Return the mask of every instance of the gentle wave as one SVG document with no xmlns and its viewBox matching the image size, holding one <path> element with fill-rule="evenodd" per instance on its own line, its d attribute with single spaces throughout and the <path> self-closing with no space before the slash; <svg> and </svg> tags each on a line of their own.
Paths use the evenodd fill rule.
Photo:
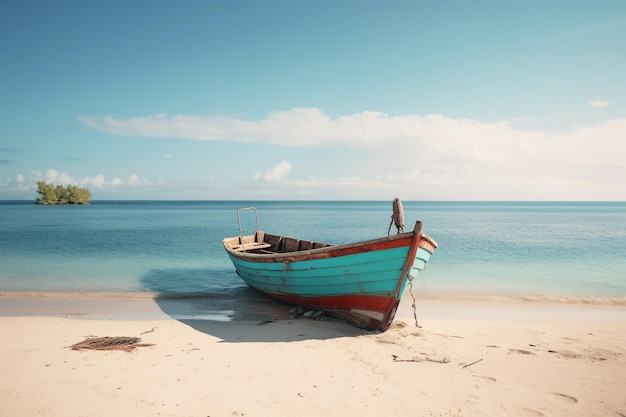
<svg viewBox="0 0 626 417">
<path fill-rule="evenodd" d="M 257 294 L 245 287 L 215 292 L 166 293 L 160 292 L 86 292 L 64 291 L 0 291 L 0 297 L 27 298 L 86 299 L 157 300 L 216 299 L 236 301 L 251 298 L 251 292 L 256 299 Z M 464 293 L 440 291 L 414 291 L 414 296 L 418 299 L 448 301 L 516 302 L 595 305 L 602 306 L 626 306 L 626 296 L 585 296 L 562 294 L 532 294 L 510 293 L 490 293 L 468 292 Z M 403 297 L 411 297 L 407 290 Z M 261 294 L 257 297 L 265 298 Z"/>
<path fill-rule="evenodd" d="M 134 299 L 141 300 L 182 300 L 186 299 L 211 298 L 227 298 L 236 297 L 242 288 L 247 291 L 250 290 L 246 287 L 241 287 L 232 289 L 222 289 L 215 292 L 130 292 L 121 291 L 119 292 L 111 291 L 105 291 L 101 292 L 95 291 L 86 291 L 88 292 L 75 291 L 0 291 L 0 297 L 9 297 L 56 298 L 76 298 L 113 299 L 130 300 Z"/>
<path fill-rule="evenodd" d="M 462 293 L 456 292 L 439 291 L 435 292 L 431 291 L 419 291 L 414 293 L 416 297 L 431 300 L 452 301 L 456 300 L 460 301 L 511 302 L 529 302 L 542 303 L 565 304 L 575 304 L 613 306 L 626 306 L 626 296 L 601 296 L 581 295 L 541 293 L 534 294 L 522 293 L 491 293 L 469 292 Z"/>
</svg>

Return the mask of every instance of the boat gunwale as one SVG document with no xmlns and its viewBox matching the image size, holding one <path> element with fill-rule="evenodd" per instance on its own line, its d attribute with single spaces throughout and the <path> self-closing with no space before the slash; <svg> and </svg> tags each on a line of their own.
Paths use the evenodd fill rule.
<svg viewBox="0 0 626 417">
<path fill-rule="evenodd" d="M 255 252 L 252 246 L 249 251 L 240 251 L 233 248 L 228 242 L 235 239 L 239 239 L 239 236 L 232 237 L 223 239 L 222 243 L 228 253 L 237 259 L 255 262 L 269 263 L 270 262 L 301 261 L 346 256 L 354 254 L 406 246 L 410 246 L 416 232 L 412 231 L 399 234 L 346 244 L 329 245 L 324 247 L 287 252 L 277 252 L 261 253 Z M 422 241 L 427 241 L 433 249 L 437 247 L 437 243 L 427 235 L 421 234 Z M 429 249 L 421 245 L 420 246 L 432 253 Z M 248 238 L 253 238 L 255 235 L 249 235 Z M 273 236 L 286 237 L 288 236 L 275 235 Z"/>
</svg>

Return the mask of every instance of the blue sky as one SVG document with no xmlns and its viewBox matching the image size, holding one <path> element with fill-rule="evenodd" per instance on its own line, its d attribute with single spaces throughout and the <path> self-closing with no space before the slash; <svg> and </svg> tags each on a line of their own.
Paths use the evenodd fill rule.
<svg viewBox="0 0 626 417">
<path fill-rule="evenodd" d="M 626 1 L 611 1 L 367 1 L 26 1 L 0 3 L 0 199 L 35 199 L 37 180 L 88 187 L 95 199 L 280 199 L 429 200 L 626 200 Z"/>
</svg>

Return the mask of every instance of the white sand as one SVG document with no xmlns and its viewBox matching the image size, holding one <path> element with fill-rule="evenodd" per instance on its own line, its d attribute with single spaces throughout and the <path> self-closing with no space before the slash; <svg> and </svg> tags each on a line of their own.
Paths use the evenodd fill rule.
<svg viewBox="0 0 626 417">
<path fill-rule="evenodd" d="M 399 318 L 386 333 L 368 333 L 341 322 L 302 319 L 280 320 L 263 324 L 252 321 L 175 320 L 162 312 L 152 300 L 29 300 L 0 297 L 0 355 L 0 416 L 214 416 L 603 416 L 626 417 L 626 306 L 603 306 L 446 300 L 418 300 L 419 329 L 414 326 L 410 309 L 405 302 Z M 89 336 L 136 336 L 155 346 L 137 348 L 132 351 L 74 351 L 67 347 Z M 43 306 L 32 317 L 25 313 L 24 302 Z M 122 306 L 127 315 L 117 314 Z"/>
</svg>

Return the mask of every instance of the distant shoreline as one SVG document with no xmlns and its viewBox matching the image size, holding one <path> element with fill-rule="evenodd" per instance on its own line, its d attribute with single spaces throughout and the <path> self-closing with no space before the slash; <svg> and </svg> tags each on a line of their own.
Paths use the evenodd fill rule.
<svg viewBox="0 0 626 417">
<path fill-rule="evenodd" d="M 90 205 L 90 203 L 88 202 L 52 202 L 36 201 L 35 204 L 38 205 Z"/>
</svg>

